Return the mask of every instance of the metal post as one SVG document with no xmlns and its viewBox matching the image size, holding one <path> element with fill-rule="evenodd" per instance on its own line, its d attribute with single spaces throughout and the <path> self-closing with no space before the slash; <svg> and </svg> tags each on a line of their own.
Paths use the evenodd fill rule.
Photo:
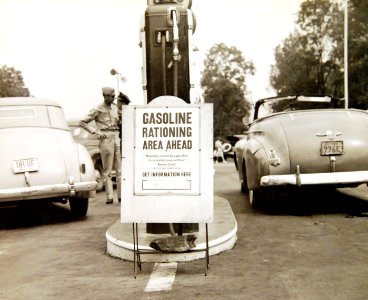
<svg viewBox="0 0 368 300">
<path fill-rule="evenodd" d="M 205 227 L 206 225 L 206 269 L 210 268 L 209 267 L 209 246 L 208 231 L 208 223 L 206 223 Z"/>
<path fill-rule="evenodd" d="M 348 82 L 348 0 L 345 0 L 345 4 L 344 23 L 344 90 L 345 104 L 345 108 L 349 108 L 349 101 Z"/>
<path fill-rule="evenodd" d="M 166 34 L 163 34 L 161 38 L 162 57 L 162 67 L 161 65 L 162 71 L 162 95 L 167 95 L 167 91 L 166 86 L 167 85 L 166 78 Z"/>
<path fill-rule="evenodd" d="M 117 86 L 116 95 L 120 94 L 119 93 L 119 73 L 117 73 L 116 76 L 117 82 Z"/>
<path fill-rule="evenodd" d="M 110 74 L 114 76 L 116 75 L 117 84 L 116 91 L 116 95 L 120 94 L 119 93 L 119 77 L 120 73 L 114 69 L 111 69 L 110 72 Z"/>
<path fill-rule="evenodd" d="M 133 252 L 134 260 L 133 258 L 134 268 L 134 277 L 136 280 L 136 244 L 135 229 L 135 225 L 136 224 L 132 223 L 133 227 Z"/>
<path fill-rule="evenodd" d="M 178 96 L 178 64 L 180 55 L 179 48 L 179 32 L 177 20 L 177 11 L 173 9 L 172 13 L 173 27 L 173 77 L 174 75 L 173 81 L 174 79 L 173 86 L 173 92 L 174 96 Z"/>
</svg>

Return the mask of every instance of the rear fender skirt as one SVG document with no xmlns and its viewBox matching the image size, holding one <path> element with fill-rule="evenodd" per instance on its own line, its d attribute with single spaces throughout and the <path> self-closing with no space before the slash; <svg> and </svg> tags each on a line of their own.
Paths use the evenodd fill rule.
<svg viewBox="0 0 368 300">
<path fill-rule="evenodd" d="M 246 162 L 246 175 L 248 187 L 249 189 L 253 189 L 259 187 L 260 183 L 261 177 L 267 174 L 269 174 L 269 167 L 268 158 L 265 151 L 263 149 L 259 149 L 253 156 L 250 152 L 247 153 Z"/>
</svg>

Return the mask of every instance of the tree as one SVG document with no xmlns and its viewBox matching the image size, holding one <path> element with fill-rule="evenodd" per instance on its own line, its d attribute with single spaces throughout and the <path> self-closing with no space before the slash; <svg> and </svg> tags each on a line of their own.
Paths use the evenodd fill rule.
<svg viewBox="0 0 368 300">
<path fill-rule="evenodd" d="M 368 109 L 368 75 L 367 71 L 368 67 L 368 2 L 365 0 L 349 0 L 349 31 L 348 38 L 349 70 L 348 75 L 349 81 L 349 107 L 364 109 Z"/>
<path fill-rule="evenodd" d="M 341 68 L 343 60 L 342 51 L 335 51 L 341 38 L 341 34 L 343 30 L 342 22 L 342 14 L 341 7 L 336 3 L 331 0 L 309 0 L 302 3 L 298 16 L 296 30 L 280 45 L 276 48 L 275 55 L 276 64 L 272 66 L 270 80 L 272 85 L 279 95 L 296 94 L 332 94 L 339 97 L 343 96 L 343 69 Z"/>
<path fill-rule="evenodd" d="M 5 65 L 0 69 L 0 97 L 9 97 L 26 96 L 30 96 L 30 94 L 29 90 L 25 86 L 21 72 L 16 70 L 12 67 L 9 67 Z"/>
<path fill-rule="evenodd" d="M 204 101 L 208 103 L 213 103 L 214 107 L 214 137 L 225 137 L 232 134 L 238 133 L 243 131 L 242 118 L 248 116 L 251 108 L 251 104 L 246 97 L 247 91 L 245 82 L 247 73 L 254 74 L 254 68 L 253 63 L 245 61 L 243 54 L 235 47 L 229 47 L 222 43 L 214 45 L 208 52 L 204 63 L 205 68 L 202 73 L 201 82 L 201 86 L 203 90 Z"/>
<path fill-rule="evenodd" d="M 305 38 L 296 33 L 291 35 L 286 39 L 284 40 L 283 44 L 277 47 L 275 51 L 275 55 L 276 65 L 271 67 L 271 83 L 279 95 L 295 95 L 313 92 L 315 95 L 319 89 L 323 89 L 323 86 L 319 87 L 318 81 L 314 79 L 316 66 L 316 61 L 313 55 L 309 52 L 305 51 L 307 42 Z"/>
</svg>

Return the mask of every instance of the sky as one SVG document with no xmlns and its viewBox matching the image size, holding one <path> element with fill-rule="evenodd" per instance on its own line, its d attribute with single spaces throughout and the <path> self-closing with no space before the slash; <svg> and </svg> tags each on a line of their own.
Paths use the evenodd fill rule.
<svg viewBox="0 0 368 300">
<path fill-rule="evenodd" d="M 139 46 L 139 36 L 141 20 L 147 6 L 147 0 L 0 0 L 0 67 L 4 65 L 14 68 L 22 73 L 25 84 L 33 96 L 54 100 L 61 104 L 68 119 L 80 118 L 87 114 L 90 109 L 103 101 L 101 90 L 103 86 L 117 87 L 129 96 L 132 104 L 144 104 L 141 73 L 142 61 L 142 52 Z M 254 101 L 258 99 L 276 95 L 269 83 L 270 68 L 274 61 L 274 50 L 294 30 L 295 22 L 302 0 L 228 0 L 223 2 L 218 0 L 193 0 L 191 9 L 196 19 L 196 29 L 192 39 L 193 46 L 200 50 L 195 52 L 194 60 L 196 77 L 194 81 L 199 89 L 200 72 L 203 68 L 203 61 L 208 50 L 217 43 L 224 43 L 228 46 L 235 46 L 243 53 L 245 60 L 254 62 L 257 74 L 246 79 L 250 99 Z M 109 73 L 113 68 L 126 78 L 125 83 Z"/>
</svg>

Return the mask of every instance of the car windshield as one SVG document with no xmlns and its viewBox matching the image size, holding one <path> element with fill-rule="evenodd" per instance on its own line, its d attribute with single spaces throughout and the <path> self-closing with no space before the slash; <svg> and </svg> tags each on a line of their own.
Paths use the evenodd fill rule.
<svg viewBox="0 0 368 300">
<path fill-rule="evenodd" d="M 55 106 L 36 105 L 34 106 L 4 106 L 0 107 L 0 128 L 29 127 L 42 127 L 69 130 L 68 126 L 66 122 L 63 110 L 59 107 Z"/>
<path fill-rule="evenodd" d="M 294 98 L 280 98 L 270 99 L 270 101 L 266 101 L 259 106 L 258 111 L 257 118 L 265 117 L 271 114 L 290 111 L 304 110 L 333 108 L 333 105 L 329 97 L 320 97 L 300 98 L 296 99 Z"/>
</svg>

